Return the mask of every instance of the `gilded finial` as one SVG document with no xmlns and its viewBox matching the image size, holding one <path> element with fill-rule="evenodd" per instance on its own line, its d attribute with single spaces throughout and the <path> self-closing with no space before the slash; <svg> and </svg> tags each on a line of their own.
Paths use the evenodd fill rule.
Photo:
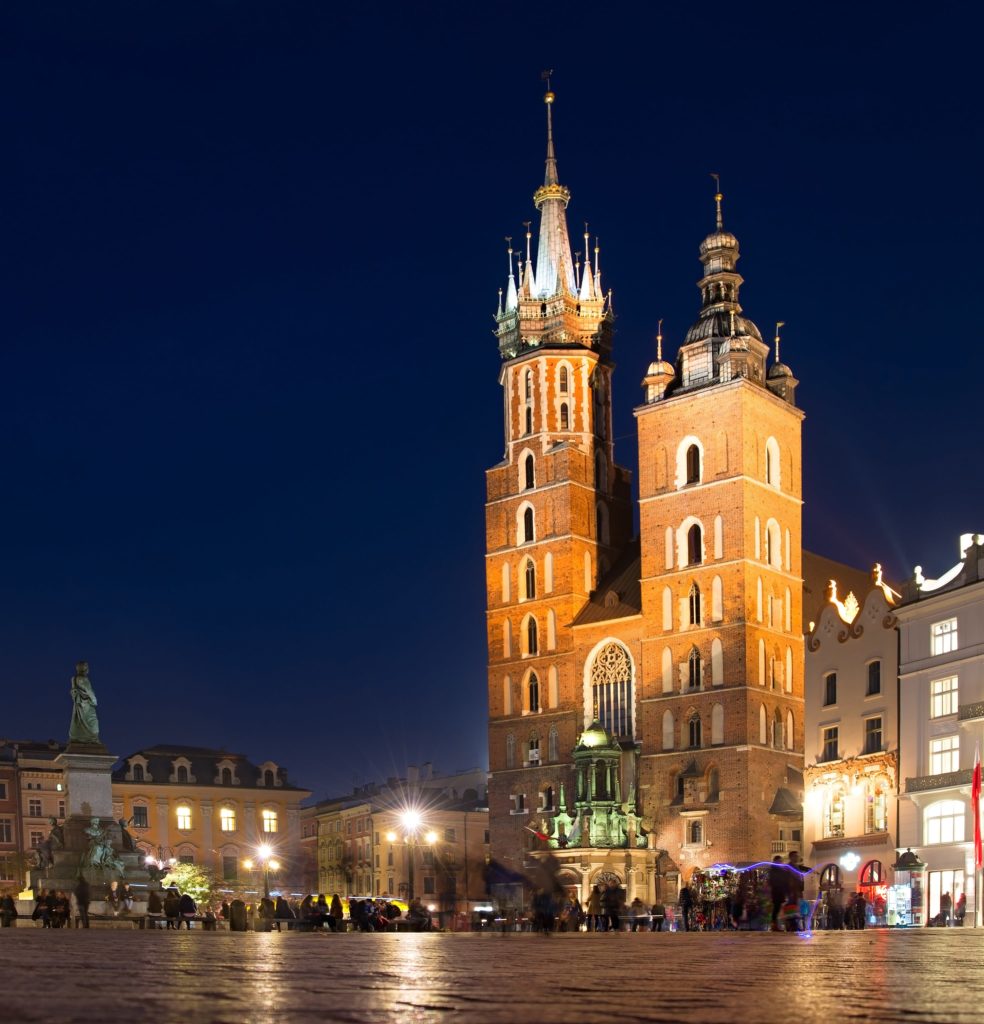
<svg viewBox="0 0 984 1024">
<path fill-rule="evenodd" d="M 662 342 L 663 338 L 662 333 L 662 324 L 663 320 L 661 317 L 658 321 L 657 346 L 657 357 L 658 361 L 662 361 Z"/>
<path fill-rule="evenodd" d="M 785 326 L 785 322 L 781 321 L 776 322 L 776 331 L 774 340 L 775 344 L 775 361 L 778 365 L 780 361 L 780 329 Z"/>
<path fill-rule="evenodd" d="M 526 246 L 526 259 L 528 263 L 530 259 L 531 229 L 531 221 L 522 222 L 525 228 Z"/>
<path fill-rule="evenodd" d="M 551 82 L 550 80 L 553 73 L 553 69 L 547 69 L 541 72 L 541 79 L 546 82 L 547 91 L 544 97 L 544 102 L 549 105 L 554 102 L 555 96 L 551 88 Z"/>
<path fill-rule="evenodd" d="M 509 276 L 513 277 L 513 266 L 512 257 L 514 251 L 512 247 L 512 236 L 504 236 L 507 243 L 508 260 L 509 268 Z"/>
<path fill-rule="evenodd" d="M 715 195 L 714 197 L 716 205 L 716 227 L 719 231 L 723 229 L 722 206 L 723 195 L 720 189 L 720 175 L 711 171 L 710 176 L 715 180 Z"/>
</svg>

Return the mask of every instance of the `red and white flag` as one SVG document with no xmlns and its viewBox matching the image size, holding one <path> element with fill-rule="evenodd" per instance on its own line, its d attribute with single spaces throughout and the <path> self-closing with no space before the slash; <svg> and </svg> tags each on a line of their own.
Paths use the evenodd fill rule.
<svg viewBox="0 0 984 1024">
<path fill-rule="evenodd" d="M 979 742 L 975 747 L 975 757 L 972 781 L 972 795 L 974 814 L 974 842 L 975 868 L 980 869 L 984 863 L 984 856 L 982 856 L 981 813 L 982 778 L 982 768 Z"/>
<path fill-rule="evenodd" d="M 550 837 L 548 834 L 537 829 L 529 826 L 524 825 L 523 827 L 528 831 L 532 833 L 538 838 L 544 841 L 549 841 Z"/>
</svg>

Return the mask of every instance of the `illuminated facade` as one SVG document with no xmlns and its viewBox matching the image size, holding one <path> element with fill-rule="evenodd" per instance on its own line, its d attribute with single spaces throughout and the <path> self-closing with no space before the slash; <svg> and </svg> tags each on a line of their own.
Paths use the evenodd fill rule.
<svg viewBox="0 0 984 1024">
<path fill-rule="evenodd" d="M 910 848 L 926 866 L 922 878 L 922 916 L 916 923 L 928 924 L 941 913 L 941 898 L 948 893 L 955 911 L 960 894 L 967 894 L 967 925 L 976 920 L 973 841 L 974 817 L 971 799 L 971 782 L 976 748 L 984 749 L 984 535 L 967 534 L 960 537 L 960 560 L 939 579 L 926 579 L 918 566 L 914 577 L 901 587 L 903 602 L 896 612 L 900 630 L 901 776 L 899 841 L 901 848 Z"/>
<path fill-rule="evenodd" d="M 530 829 L 551 834 L 553 819 L 574 809 L 574 749 L 594 720 L 617 741 L 621 812 L 639 821 L 637 838 L 651 855 L 638 865 L 625 837 L 571 862 L 569 882 L 585 894 L 602 871 L 616 875 L 632 896 L 655 897 L 658 877 L 720 862 L 766 859 L 785 828 L 800 820 L 803 723 L 800 412 L 795 406 L 796 379 L 782 362 L 768 366 L 769 349 L 739 304 L 738 241 L 722 225 L 719 199 L 717 227 L 701 244 L 701 310 L 679 350 L 675 366 L 663 361 L 661 346 L 643 381 L 645 402 L 636 410 L 640 463 L 640 536 L 633 541 L 629 473 L 614 460 L 611 407 L 613 313 L 610 294 L 602 289 L 598 247 L 584 235 L 584 261 L 572 253 L 565 222 L 570 191 L 559 183 L 551 120 L 554 94 L 547 93 L 548 136 L 545 181 L 533 197 L 540 216 L 536 263 L 529 229 L 524 250 L 510 251 L 507 285 L 497 314 L 505 435 L 504 459 L 487 472 L 486 536 L 490 792 L 493 856 L 514 868 L 543 843 Z"/>
<path fill-rule="evenodd" d="M 910 915 L 909 896 L 890 892 L 895 861 L 898 775 L 897 622 L 894 611 L 899 597 L 882 581 L 878 567 L 857 596 L 843 577 L 829 581 L 826 596 L 806 637 L 805 787 L 803 847 L 804 861 L 816 869 L 807 881 L 811 896 L 822 895 L 829 907 L 841 904 L 846 896 L 861 889 L 869 902 L 869 919 L 880 924 L 908 924 Z"/>
<path fill-rule="evenodd" d="M 114 817 L 132 819 L 129 827 L 139 847 L 147 854 L 210 867 L 220 882 L 244 885 L 258 882 L 258 877 L 244 867 L 244 860 L 255 860 L 258 846 L 270 845 L 281 867 L 274 877 L 278 884 L 295 885 L 304 871 L 300 845 L 300 805 L 311 793 L 288 782 L 285 769 L 269 761 L 257 766 L 240 754 L 204 748 L 181 746 L 158 746 L 138 751 L 123 759 L 112 777 Z"/>
</svg>

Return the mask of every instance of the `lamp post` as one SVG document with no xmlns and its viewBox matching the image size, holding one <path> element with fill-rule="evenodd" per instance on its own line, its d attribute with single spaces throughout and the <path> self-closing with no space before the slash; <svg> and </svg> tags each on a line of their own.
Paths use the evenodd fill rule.
<svg viewBox="0 0 984 1024">
<path fill-rule="evenodd" d="M 426 845 L 433 846 L 437 841 L 437 834 L 432 831 L 428 831 L 421 836 L 423 821 L 421 814 L 414 810 L 407 810 L 400 815 L 401 832 L 391 831 L 387 832 L 386 837 L 391 844 L 399 841 L 402 833 L 402 842 L 407 848 L 408 876 L 408 886 L 409 902 L 413 901 L 415 894 L 414 886 L 415 850 L 420 845 L 421 837 Z"/>
<path fill-rule="evenodd" d="M 163 847 L 159 845 L 157 848 L 157 855 L 149 854 L 145 857 L 145 864 L 151 877 L 151 881 L 157 881 L 164 877 L 178 862 L 174 856 L 165 857 L 165 852 Z M 172 852 L 169 847 L 168 852 Z"/>
<path fill-rule="evenodd" d="M 244 860 L 243 865 L 248 870 L 253 870 L 257 860 L 264 871 L 264 898 L 270 898 L 270 886 L 269 877 L 270 871 L 277 871 L 280 865 L 274 856 L 272 848 L 266 843 L 258 847 L 256 861 L 252 858 Z"/>
</svg>

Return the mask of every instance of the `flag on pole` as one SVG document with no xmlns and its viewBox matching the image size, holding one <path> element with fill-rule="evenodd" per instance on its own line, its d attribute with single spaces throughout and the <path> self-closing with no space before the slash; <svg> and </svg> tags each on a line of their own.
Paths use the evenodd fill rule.
<svg viewBox="0 0 984 1024">
<path fill-rule="evenodd" d="M 523 825 L 524 828 L 532 833 L 538 838 L 545 841 L 549 841 L 550 837 L 548 834 L 538 830 L 529 826 Z"/>
<path fill-rule="evenodd" d="M 979 742 L 975 747 L 975 757 L 972 781 L 972 795 L 974 815 L 974 842 L 975 868 L 980 869 L 984 863 L 984 856 L 982 856 L 981 813 L 982 778 L 982 768 Z"/>
</svg>

